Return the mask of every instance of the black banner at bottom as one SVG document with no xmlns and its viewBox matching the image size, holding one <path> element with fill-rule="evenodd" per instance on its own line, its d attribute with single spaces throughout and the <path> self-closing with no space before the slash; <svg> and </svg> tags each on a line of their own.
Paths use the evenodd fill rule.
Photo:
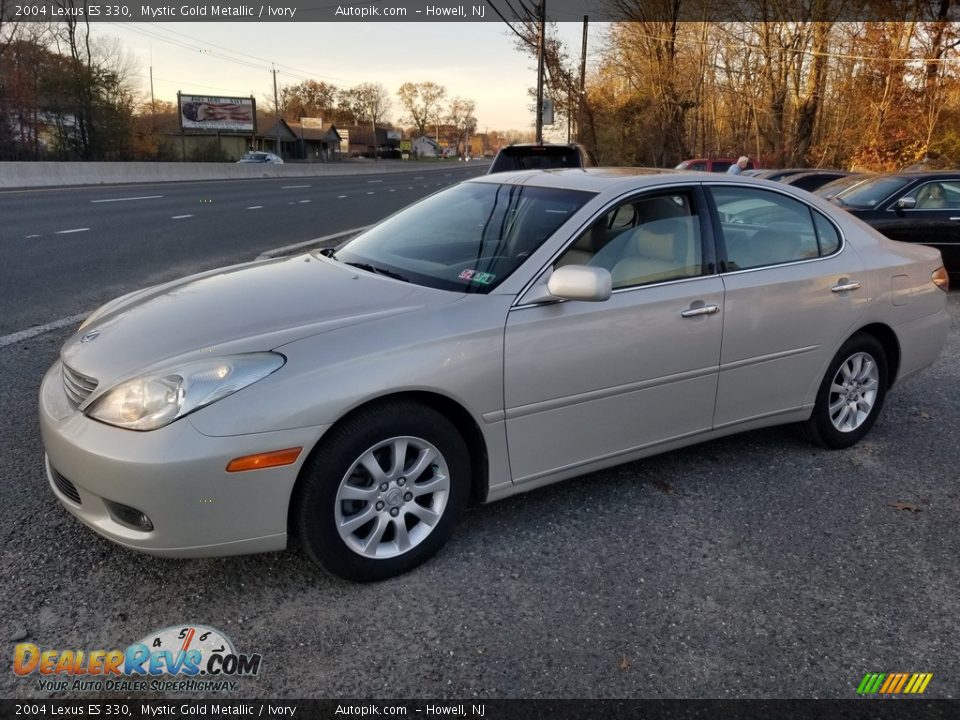
<svg viewBox="0 0 960 720">
<path fill-rule="evenodd" d="M 294 718 L 298 720 L 321 720 L 413 718 L 417 720 L 436 720 L 447 718 L 462 720 L 779 720 L 873 720 L 952 719 L 960 717 L 960 700 L 891 699 L 849 700 L 437 700 L 208 700 L 15 700 L 0 700 L 0 718 L 22 718 L 26 720 L 56 718 L 95 718 L 99 720 L 154 720 L 158 718 Z"/>
</svg>

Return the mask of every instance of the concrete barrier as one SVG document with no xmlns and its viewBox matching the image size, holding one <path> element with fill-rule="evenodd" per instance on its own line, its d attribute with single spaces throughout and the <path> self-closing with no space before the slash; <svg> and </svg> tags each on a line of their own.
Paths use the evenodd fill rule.
<svg viewBox="0 0 960 720">
<path fill-rule="evenodd" d="M 0 189 L 193 181 L 202 180 L 231 180 L 269 178 L 299 178 L 403 172 L 432 172 L 464 167 L 466 163 L 455 160 L 428 162 L 393 160 L 346 160 L 329 163 L 293 163 L 278 165 L 182 162 L 65 162 L 49 161 L 0 161 Z M 468 165 L 487 169 L 489 160 L 471 161 Z"/>
</svg>

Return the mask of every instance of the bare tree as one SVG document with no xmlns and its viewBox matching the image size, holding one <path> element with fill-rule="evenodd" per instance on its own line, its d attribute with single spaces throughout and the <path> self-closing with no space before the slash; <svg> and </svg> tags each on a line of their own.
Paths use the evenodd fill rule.
<svg viewBox="0 0 960 720">
<path fill-rule="evenodd" d="M 449 106 L 446 119 L 453 129 L 455 138 L 457 153 L 461 153 L 461 144 L 466 145 L 469 135 L 475 131 L 477 123 L 476 117 L 474 116 L 475 108 L 474 101 L 458 97 L 452 100 Z M 468 152 L 469 148 L 465 147 L 464 152 Z"/>
<path fill-rule="evenodd" d="M 310 79 L 295 85 L 282 86 L 279 93 L 282 116 L 289 120 L 295 120 L 305 117 L 324 117 L 329 118 L 336 104 L 338 89 L 334 85 Z"/>
<path fill-rule="evenodd" d="M 442 112 L 442 103 L 446 96 L 446 88 L 430 81 L 416 83 L 403 83 L 397 93 L 402 107 L 407 114 L 400 122 L 408 122 L 416 127 L 417 135 L 425 135 L 429 126 L 438 123 Z"/>
<path fill-rule="evenodd" d="M 375 125 L 383 124 L 392 106 L 392 102 L 388 90 L 380 83 L 362 83 L 340 93 L 338 105 L 359 124 L 369 122 Z"/>
</svg>

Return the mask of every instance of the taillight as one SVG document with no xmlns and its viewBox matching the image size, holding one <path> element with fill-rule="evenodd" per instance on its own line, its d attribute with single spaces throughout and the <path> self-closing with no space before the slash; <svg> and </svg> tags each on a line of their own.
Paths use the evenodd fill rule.
<svg viewBox="0 0 960 720">
<path fill-rule="evenodd" d="M 938 287 L 945 292 L 949 290 L 949 277 L 944 267 L 942 265 L 932 273 L 931 278 L 932 282 Z"/>
</svg>

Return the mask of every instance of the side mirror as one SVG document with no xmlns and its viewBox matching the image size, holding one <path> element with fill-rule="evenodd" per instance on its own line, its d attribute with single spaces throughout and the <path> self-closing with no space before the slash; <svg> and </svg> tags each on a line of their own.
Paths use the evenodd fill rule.
<svg viewBox="0 0 960 720">
<path fill-rule="evenodd" d="M 560 300 L 576 300 L 592 302 L 601 302 L 610 298 L 612 287 L 612 280 L 610 272 L 603 268 L 580 265 L 567 265 L 554 270 L 545 284 L 540 284 L 532 289 L 523 300 L 528 303 L 536 303 Z"/>
<path fill-rule="evenodd" d="M 908 209 L 912 209 L 916 208 L 917 202 L 915 198 L 911 197 L 903 197 L 898 200 L 896 204 L 896 208 L 901 210 Z"/>
</svg>

